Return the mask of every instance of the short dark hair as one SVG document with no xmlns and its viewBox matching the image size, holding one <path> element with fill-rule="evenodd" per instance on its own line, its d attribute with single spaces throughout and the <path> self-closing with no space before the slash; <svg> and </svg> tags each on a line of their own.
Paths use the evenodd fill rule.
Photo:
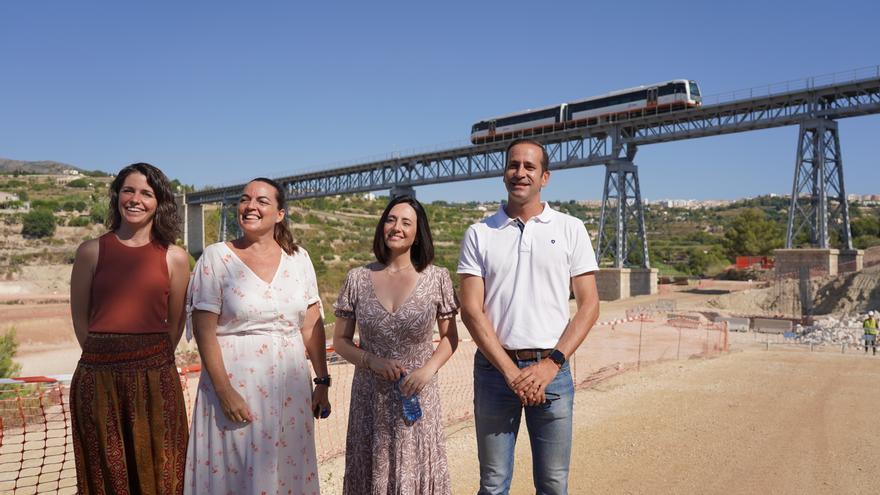
<svg viewBox="0 0 880 495">
<path fill-rule="evenodd" d="M 549 169 L 549 156 L 543 144 L 535 140 L 527 138 L 519 138 L 511 142 L 507 147 L 505 151 L 505 163 L 506 163 L 511 149 L 515 146 L 521 144 L 531 144 L 540 148 L 542 153 L 541 164 L 542 168 L 542 172 L 547 172 Z"/>
<path fill-rule="evenodd" d="M 109 194 L 109 205 L 108 216 L 105 222 L 106 227 L 111 231 L 115 231 L 120 227 L 122 220 L 118 204 L 120 191 L 126 178 L 133 173 L 139 173 L 145 176 L 149 185 L 155 193 L 157 202 L 157 208 L 152 221 L 151 234 L 152 239 L 165 247 L 175 243 L 182 230 L 182 219 L 175 201 L 170 181 L 160 169 L 150 164 L 141 162 L 132 164 L 123 168 L 116 176 L 110 185 Z"/>
<path fill-rule="evenodd" d="M 298 252 L 299 246 L 288 226 L 287 211 L 287 205 L 283 187 L 277 182 L 271 179 L 263 177 L 257 177 L 247 183 L 260 181 L 267 184 L 275 189 L 276 193 L 275 195 L 279 210 L 283 210 L 285 215 L 282 221 L 275 224 L 273 234 L 273 238 L 288 255 Z"/>
<path fill-rule="evenodd" d="M 402 203 L 408 204 L 416 211 L 416 236 L 410 251 L 411 262 L 419 273 L 432 263 L 434 259 L 434 248 L 427 215 L 422 205 L 412 196 L 403 195 L 392 199 L 385 208 L 376 227 L 373 243 L 373 251 L 377 261 L 383 264 L 387 264 L 390 255 L 390 251 L 385 243 L 384 236 L 384 225 L 387 220 L 391 210 L 395 206 Z"/>
</svg>

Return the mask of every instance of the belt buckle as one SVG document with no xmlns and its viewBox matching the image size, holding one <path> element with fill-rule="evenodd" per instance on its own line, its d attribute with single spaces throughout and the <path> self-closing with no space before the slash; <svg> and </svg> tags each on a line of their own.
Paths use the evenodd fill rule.
<svg viewBox="0 0 880 495">
<path fill-rule="evenodd" d="M 513 351 L 514 358 L 518 361 L 541 361 L 541 351 L 538 349 L 529 349 L 527 350 L 523 349 L 519 349 Z M 525 351 L 526 352 L 525 357 L 521 357 L 520 352 Z"/>
</svg>

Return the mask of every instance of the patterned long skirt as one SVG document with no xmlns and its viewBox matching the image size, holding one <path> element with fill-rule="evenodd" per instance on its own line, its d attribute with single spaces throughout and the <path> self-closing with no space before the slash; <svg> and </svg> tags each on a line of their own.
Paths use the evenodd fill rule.
<svg viewBox="0 0 880 495">
<path fill-rule="evenodd" d="M 180 379 L 175 366 L 171 339 L 167 333 L 155 334 L 89 334 L 83 348 L 83 353 L 71 382 L 70 398 L 78 493 L 88 495 L 176 495 L 182 493 L 188 434 L 186 411 Z"/>
</svg>

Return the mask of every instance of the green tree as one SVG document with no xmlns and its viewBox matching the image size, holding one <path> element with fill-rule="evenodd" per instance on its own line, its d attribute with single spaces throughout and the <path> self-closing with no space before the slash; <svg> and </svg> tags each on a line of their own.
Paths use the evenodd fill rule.
<svg viewBox="0 0 880 495">
<path fill-rule="evenodd" d="M 67 187 L 78 188 L 86 188 L 91 186 L 93 182 L 83 178 L 78 178 L 80 179 L 75 179 L 67 183 Z"/>
<path fill-rule="evenodd" d="M 5 333 L 0 339 L 0 378 L 8 378 L 17 375 L 21 368 L 20 364 L 14 362 L 13 359 L 17 350 L 18 343 L 15 337 L 15 331 L 13 327 Z"/>
<path fill-rule="evenodd" d="M 62 210 L 62 205 L 56 200 L 49 199 L 45 200 L 41 199 L 31 201 L 31 207 L 35 209 L 45 209 L 50 210 L 54 212 L 58 212 Z"/>
<path fill-rule="evenodd" d="M 52 212 L 45 209 L 36 209 L 26 214 L 23 219 L 23 224 L 21 234 L 27 238 L 38 238 L 49 237 L 54 234 L 56 226 L 56 221 Z"/>
<path fill-rule="evenodd" d="M 89 216 L 91 220 L 94 224 L 100 224 L 104 223 L 108 215 L 108 204 L 101 202 L 93 203 L 89 209 Z"/>
<path fill-rule="evenodd" d="M 707 275 L 713 268 L 720 269 L 729 263 L 725 258 L 723 250 L 720 246 L 714 245 L 707 249 L 696 247 L 690 249 L 686 263 L 678 268 L 685 272 L 694 275 Z"/>
<path fill-rule="evenodd" d="M 862 216 L 851 221 L 851 230 L 853 238 L 864 236 L 880 236 L 880 219 L 872 216 Z"/>
<path fill-rule="evenodd" d="M 784 240 L 781 225 L 771 221 L 763 211 L 757 208 L 750 208 L 744 210 L 731 220 L 730 224 L 725 228 L 724 237 L 724 246 L 728 257 L 732 259 L 738 256 L 754 256 L 771 254 L 774 249 L 781 248 L 784 244 Z"/>
<path fill-rule="evenodd" d="M 86 216 L 78 216 L 69 218 L 67 222 L 67 226 L 74 227 L 86 227 L 92 224 L 91 220 Z"/>
<path fill-rule="evenodd" d="M 171 180 L 172 191 L 176 194 L 194 192 L 194 186 L 181 183 L 178 179 Z"/>
</svg>

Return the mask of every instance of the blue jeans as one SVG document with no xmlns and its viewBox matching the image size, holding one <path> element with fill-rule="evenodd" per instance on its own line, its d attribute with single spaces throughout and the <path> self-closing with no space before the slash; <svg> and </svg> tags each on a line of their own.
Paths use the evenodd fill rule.
<svg viewBox="0 0 880 495">
<path fill-rule="evenodd" d="M 480 487 L 478 495 L 508 494 L 512 480 L 514 460 L 514 449 L 524 408 L 531 446 L 534 484 L 537 494 L 567 494 L 568 477 L 570 462 L 574 389 L 568 363 L 564 365 L 555 378 L 546 388 L 545 395 L 553 400 L 542 405 L 524 407 L 517 396 L 508 386 L 502 374 L 478 350 L 474 359 L 474 395 L 475 421 L 480 469 Z M 534 364 L 535 361 L 520 361 L 516 363 L 521 369 Z"/>
</svg>

